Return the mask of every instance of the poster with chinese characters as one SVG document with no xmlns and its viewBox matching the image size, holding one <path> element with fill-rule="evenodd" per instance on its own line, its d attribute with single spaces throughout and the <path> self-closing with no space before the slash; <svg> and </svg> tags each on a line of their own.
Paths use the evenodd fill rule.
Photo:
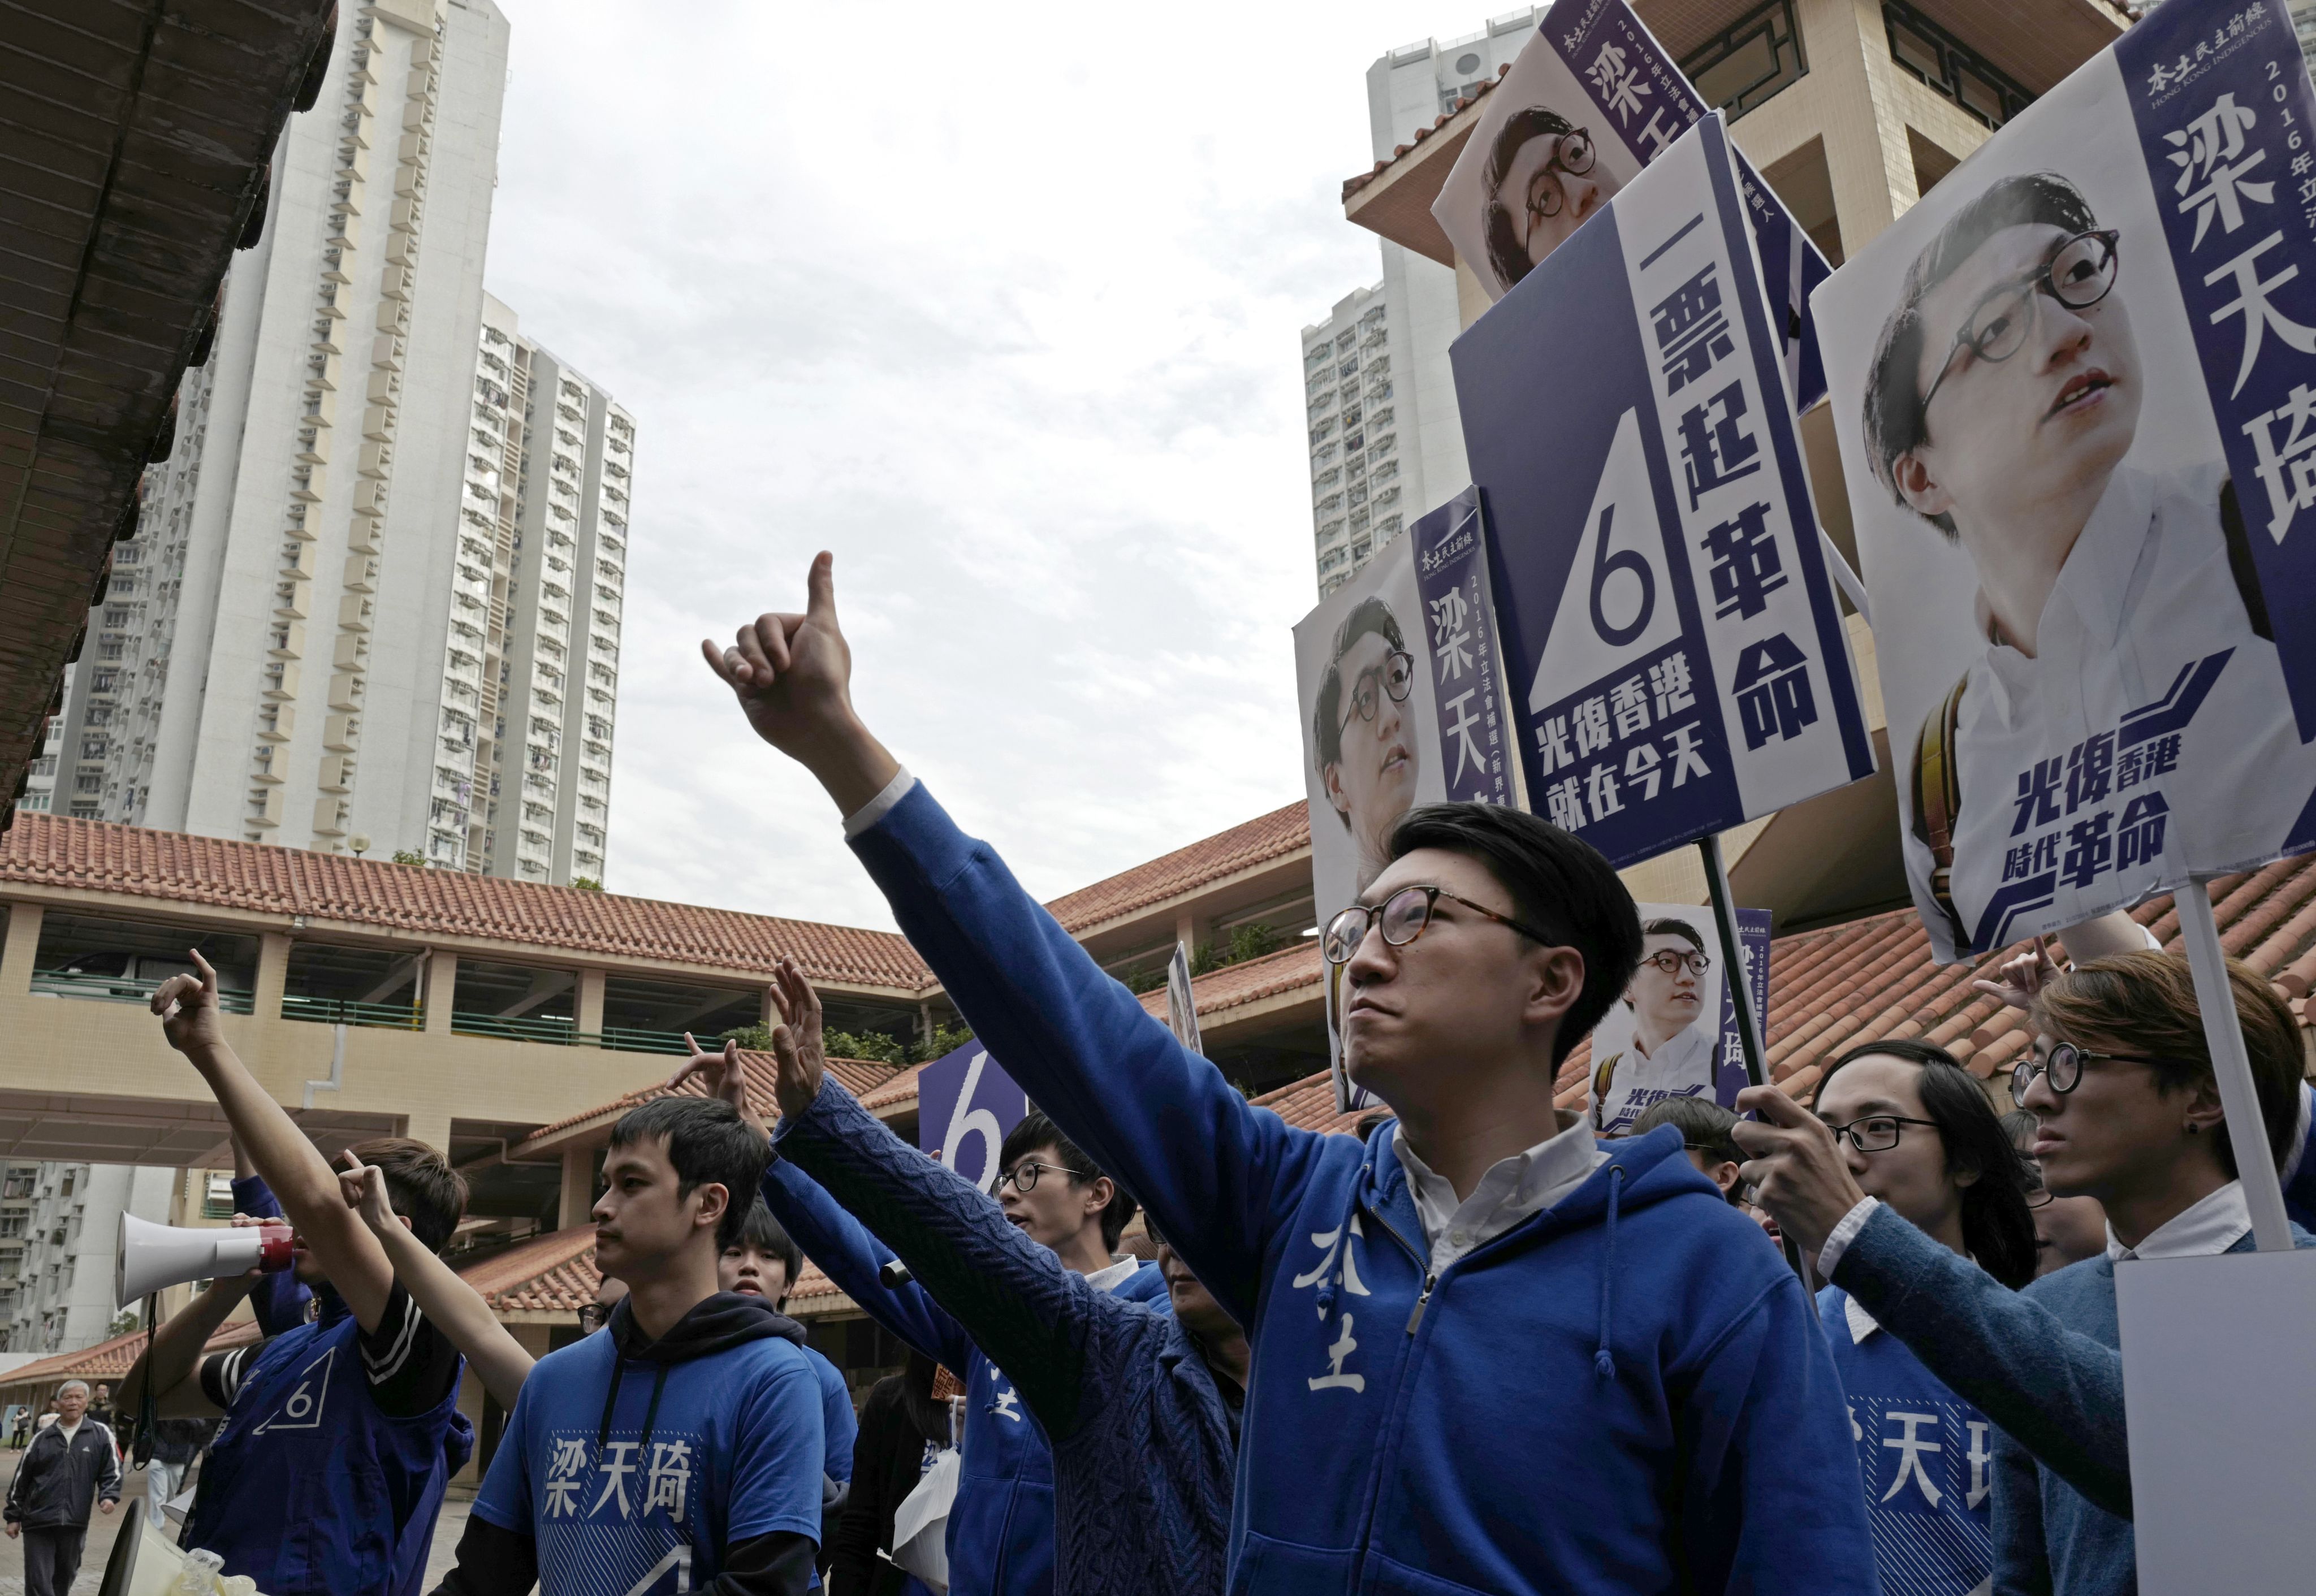
<svg viewBox="0 0 2316 1596">
<path fill-rule="evenodd" d="M 1557 0 L 1493 92 L 1432 208 L 1433 215 L 1492 300 L 1498 300 L 1711 110 L 1625 0 Z M 1775 312 L 1770 318 L 1770 337 L 1796 415 L 1823 397 L 1825 379 L 1808 308 L 1810 293 L 1831 271 L 1822 254 L 1741 154 L 1733 150 L 1738 186 Z"/>
<path fill-rule="evenodd" d="M 1510 724 L 1505 720 L 1496 673 L 1495 639 L 1478 497 L 1469 489 L 1384 547 L 1367 566 L 1294 628 L 1311 831 L 1316 921 L 1323 927 L 1383 869 L 1395 823 L 1413 806 L 1455 799 L 1513 802 Z M 1331 1000 L 1328 1027 L 1342 1111 L 1365 1103 L 1341 1074 Z M 1336 995 L 1339 972 L 1329 969 L 1330 999 Z"/>
<path fill-rule="evenodd" d="M 2170 0 L 2002 129 L 1818 290 L 1835 422 L 1876 630 L 1911 889 L 1940 958 L 1961 958 L 2129 905 L 2200 873 L 2241 869 L 2316 844 L 2316 103 L 2284 4 Z"/>
<path fill-rule="evenodd" d="M 1736 1015 L 1734 986 L 1728 983 L 1712 908 L 1699 905 L 1638 904 L 1644 938 L 1642 961 L 1625 994 L 1593 1030 L 1587 1082 L 1587 1111 L 1597 1132 L 1608 1137 L 1631 1134 L 1635 1121 L 1657 1102 L 1680 1096 L 1704 1096 L 1730 1108 L 1748 1081 Z M 1739 909 L 1736 917 L 1746 979 L 1758 1015 L 1766 1016 L 1771 916 L 1767 910 Z"/>
<path fill-rule="evenodd" d="M 1469 461 L 1488 504 L 1492 575 L 1530 809 L 1593 844 L 1620 868 L 1872 774 L 1875 765 L 1847 635 L 1828 576 L 1724 128 L 1716 111 L 1697 124 L 1456 342 L 1451 350 Z"/>
</svg>

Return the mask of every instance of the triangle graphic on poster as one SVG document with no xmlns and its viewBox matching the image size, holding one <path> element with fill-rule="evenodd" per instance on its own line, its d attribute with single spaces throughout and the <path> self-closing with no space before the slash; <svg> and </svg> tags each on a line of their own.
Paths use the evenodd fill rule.
<svg viewBox="0 0 2316 1596">
<path fill-rule="evenodd" d="M 1537 711 L 1679 639 L 1682 629 L 1666 565 L 1665 547 L 1636 410 L 1627 408 L 1619 422 L 1584 524 L 1583 545 L 1572 566 L 1529 692 L 1529 709 Z"/>
<path fill-rule="evenodd" d="M 334 1346 L 297 1373 L 295 1386 L 279 1409 L 254 1428 L 252 1435 L 263 1434 L 274 1430 L 319 1429 L 336 1350 Z"/>
</svg>

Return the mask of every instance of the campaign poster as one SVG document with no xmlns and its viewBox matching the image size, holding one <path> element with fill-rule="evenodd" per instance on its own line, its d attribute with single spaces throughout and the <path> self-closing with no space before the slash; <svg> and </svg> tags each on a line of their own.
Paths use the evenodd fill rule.
<svg viewBox="0 0 2316 1596">
<path fill-rule="evenodd" d="M 924 1065 L 919 1074 L 918 1144 L 921 1149 L 985 1191 L 993 1190 L 1001 1170 L 1000 1157 L 1004 1138 L 1029 1112 L 1026 1092 L 999 1065 L 981 1043 L 970 1042 Z"/>
<path fill-rule="evenodd" d="M 1486 497 L 1494 594 L 1530 809 L 1591 843 L 1620 869 L 1871 774 L 1875 768 L 1847 634 L 1827 571 L 1794 420 L 1783 399 L 1775 339 L 1722 120 L 1716 111 L 1697 124 L 1455 342 L 1451 352 L 1470 466 Z"/>
<path fill-rule="evenodd" d="M 1492 93 L 1432 209 L 1434 217 L 1492 301 L 1498 300 L 1711 111 L 1625 0 L 1557 0 Z M 1810 292 L 1831 272 L 1822 254 L 1742 154 L 1733 150 L 1739 190 L 1774 308 L 1769 330 L 1795 414 L 1823 397 L 1826 382 L 1808 308 Z"/>
<path fill-rule="evenodd" d="M 1594 1029 L 1587 1087 L 1587 1112 L 1597 1132 L 1605 1137 L 1626 1136 L 1647 1109 L 1671 1097 L 1705 1096 L 1733 1110 L 1736 1095 L 1749 1084 L 1736 1011 L 1737 985 L 1730 982 L 1710 906 L 1638 904 L 1643 933 L 1643 960 L 1626 991 Z M 1767 910 L 1737 910 L 1740 947 L 1745 965 L 1742 982 L 1765 1028 L 1771 916 Z"/>
<path fill-rule="evenodd" d="M 1196 1008 L 1189 951 L 1186 944 L 1179 941 L 1168 963 L 1166 990 L 1168 1027 L 1185 1048 L 1204 1055 Z"/>
<path fill-rule="evenodd" d="M 2001 129 L 1817 291 L 1836 425 L 1876 629 L 1911 889 L 1940 959 L 1957 960 L 2137 903 L 2150 894 L 2316 847 L 2316 101 L 2284 4 L 2170 0 Z"/>
<path fill-rule="evenodd" d="M 1412 807 L 1456 799 L 1512 802 L 1510 725 L 1499 692 L 1492 611 L 1477 495 L 1468 491 L 1418 521 L 1294 628 L 1311 831 L 1316 921 L 1323 927 L 1385 867 L 1392 829 Z M 1327 970 L 1329 1046 L 1341 1111 L 1354 1111 L 1369 1102 L 1344 1076 L 1336 1031 L 1341 972 Z"/>
</svg>

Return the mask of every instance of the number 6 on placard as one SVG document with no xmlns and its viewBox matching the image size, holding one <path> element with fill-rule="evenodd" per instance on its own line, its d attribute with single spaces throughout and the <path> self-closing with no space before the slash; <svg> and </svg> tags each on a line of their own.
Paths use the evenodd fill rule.
<svg viewBox="0 0 2316 1596">
<path fill-rule="evenodd" d="M 1610 536 L 1616 507 L 1613 503 L 1602 507 L 1596 536 L 1590 595 L 1590 618 L 1597 634 L 1611 646 L 1621 647 L 1643 634 L 1653 613 L 1655 581 L 1651 565 L 1641 554 L 1630 548 L 1609 553 Z M 1608 620 L 1603 600 L 1610 577 L 1621 571 L 1629 571 L 1640 583 L 1636 615 L 1626 626 L 1615 626 Z"/>
<path fill-rule="evenodd" d="M 945 1167 L 966 1177 L 984 1190 L 990 1189 L 997 1173 L 1002 1140 L 996 1115 L 987 1108 L 973 1108 L 973 1098 L 989 1057 L 986 1051 L 980 1051 L 971 1059 L 942 1141 L 940 1159 Z M 960 1168 L 959 1147 L 966 1137 L 976 1136 L 984 1139 L 987 1149 L 987 1165 L 977 1177 Z"/>
</svg>

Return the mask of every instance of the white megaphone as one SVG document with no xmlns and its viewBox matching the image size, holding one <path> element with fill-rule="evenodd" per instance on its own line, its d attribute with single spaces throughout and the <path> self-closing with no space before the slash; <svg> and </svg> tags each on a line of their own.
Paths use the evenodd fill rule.
<svg viewBox="0 0 2316 1596">
<path fill-rule="evenodd" d="M 164 1531 L 163 1525 L 148 1517 L 144 1501 L 131 1500 L 128 1504 L 99 1588 L 99 1596 L 180 1596 L 180 1592 L 194 1592 L 205 1596 L 256 1596 L 254 1583 L 245 1576 L 224 1576 L 216 1572 L 221 1562 L 211 1554 L 182 1550 Z"/>
<path fill-rule="evenodd" d="M 291 1267 L 291 1231 L 287 1225 L 270 1222 L 259 1226 L 183 1228 L 161 1226 L 124 1212 L 116 1263 L 116 1307 L 124 1307 L 165 1287 L 199 1279 L 236 1276 L 254 1267 L 273 1273 Z"/>
</svg>

